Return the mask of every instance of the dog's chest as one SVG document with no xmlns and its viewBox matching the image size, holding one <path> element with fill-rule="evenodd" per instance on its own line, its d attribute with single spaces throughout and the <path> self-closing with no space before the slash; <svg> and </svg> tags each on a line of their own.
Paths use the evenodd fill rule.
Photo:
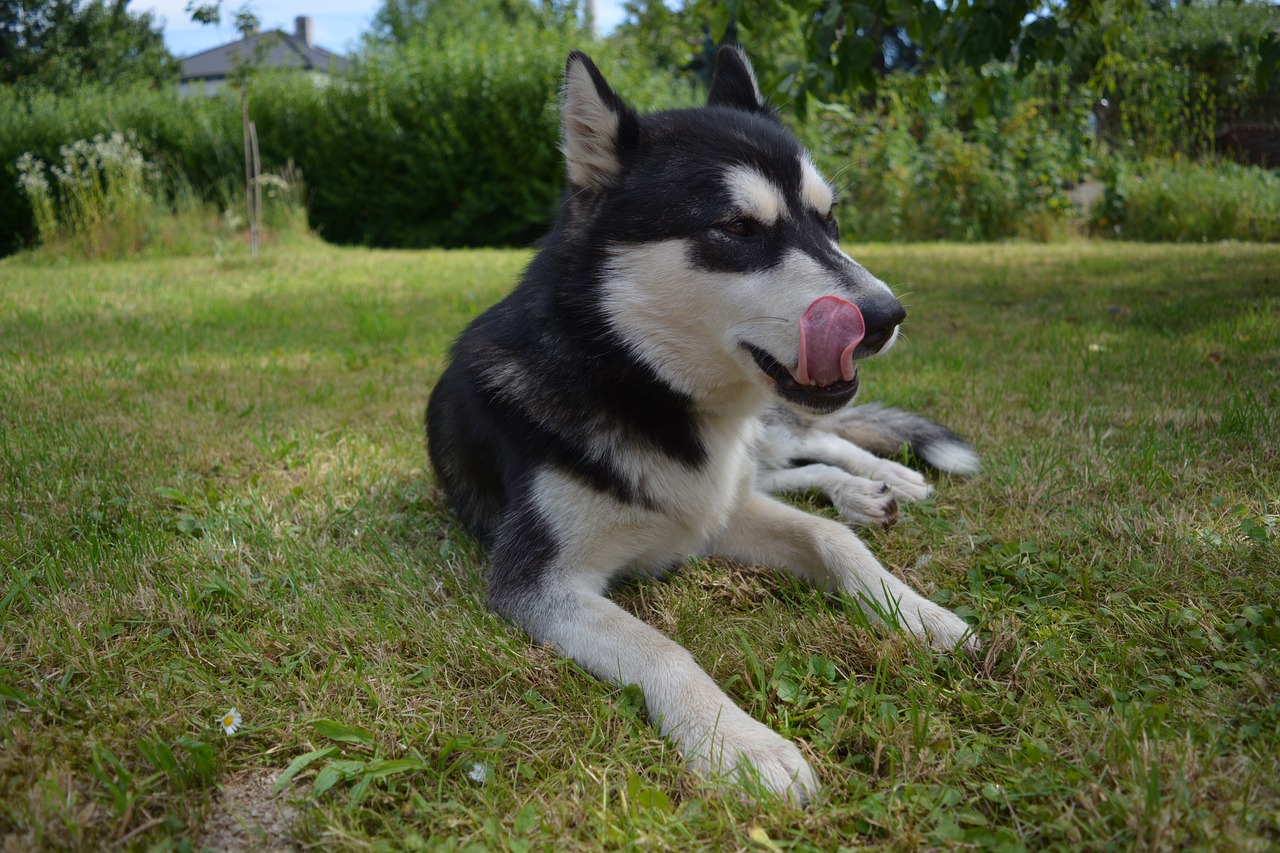
<svg viewBox="0 0 1280 853">
<path fill-rule="evenodd" d="M 707 540 L 723 529 L 750 489 L 754 474 L 752 451 L 757 427 L 753 421 L 704 423 L 703 439 L 706 456 L 702 465 L 685 465 L 669 462 L 653 464 L 643 475 L 644 490 L 652 496 L 659 511 L 652 519 L 658 552 L 668 551 L 673 556 L 699 552 Z"/>
<path fill-rule="evenodd" d="M 754 420 L 705 423 L 701 434 L 706 454 L 700 464 L 683 463 L 657 452 L 643 452 L 633 448 L 626 460 L 614 460 L 636 479 L 631 480 L 644 500 L 624 500 L 553 467 L 544 469 L 537 478 L 533 496 L 542 516 L 550 523 L 566 565 L 588 568 L 603 580 L 619 571 L 656 569 L 704 551 L 709 540 L 723 530 L 752 487 L 754 475 L 753 444 L 757 429 Z"/>
</svg>

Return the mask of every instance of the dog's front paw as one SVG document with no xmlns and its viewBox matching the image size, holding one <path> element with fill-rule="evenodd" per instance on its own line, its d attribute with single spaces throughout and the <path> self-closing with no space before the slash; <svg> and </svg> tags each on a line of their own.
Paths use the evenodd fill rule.
<svg viewBox="0 0 1280 853">
<path fill-rule="evenodd" d="M 818 794 L 819 786 L 815 775 L 797 747 L 771 729 L 739 711 L 732 722 L 720 721 L 711 739 L 711 747 L 691 754 L 690 763 L 696 771 L 711 778 L 731 778 L 747 790 L 758 789 L 798 805 L 806 805 Z"/>
<path fill-rule="evenodd" d="M 900 464 L 889 460 L 881 460 L 872 474 L 873 478 L 887 483 L 897 499 L 909 502 L 922 500 L 930 496 L 933 490 L 923 474 Z"/>
<path fill-rule="evenodd" d="M 860 477 L 851 476 L 829 489 L 828 495 L 840 516 L 848 522 L 859 526 L 892 526 L 898 519 L 899 511 L 894 492 L 889 484 Z"/>
<path fill-rule="evenodd" d="M 974 654 L 982 647 L 973 627 L 951 611 L 930 602 L 925 602 L 915 613 L 911 614 L 906 627 L 917 637 L 935 649 L 942 651 L 949 651 L 958 647 L 967 654 Z"/>
</svg>

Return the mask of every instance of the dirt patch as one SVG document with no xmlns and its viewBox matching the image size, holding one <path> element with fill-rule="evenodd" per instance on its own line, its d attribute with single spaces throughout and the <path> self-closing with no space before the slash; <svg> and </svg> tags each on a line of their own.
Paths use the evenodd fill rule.
<svg viewBox="0 0 1280 853">
<path fill-rule="evenodd" d="M 274 771 L 257 768 L 242 772 L 222 783 L 210 817 L 206 822 L 198 847 L 224 851 L 287 851 L 296 849 L 290 837 L 292 826 L 298 816 L 298 810 L 272 793 Z"/>
</svg>

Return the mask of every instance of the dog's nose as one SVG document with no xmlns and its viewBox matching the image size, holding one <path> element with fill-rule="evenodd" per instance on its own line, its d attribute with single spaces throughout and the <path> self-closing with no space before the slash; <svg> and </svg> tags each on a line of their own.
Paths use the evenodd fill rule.
<svg viewBox="0 0 1280 853">
<path fill-rule="evenodd" d="M 869 354 L 878 352 L 892 337 L 897 326 L 905 319 L 906 313 L 904 308 L 896 298 L 888 297 L 873 301 L 861 308 L 865 324 L 866 331 L 859 348 Z"/>
</svg>

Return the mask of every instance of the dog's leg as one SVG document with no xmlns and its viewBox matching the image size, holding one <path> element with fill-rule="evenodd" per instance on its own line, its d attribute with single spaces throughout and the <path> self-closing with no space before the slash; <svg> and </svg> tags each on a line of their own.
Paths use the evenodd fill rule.
<svg viewBox="0 0 1280 853">
<path fill-rule="evenodd" d="M 815 463 L 781 470 L 760 469 L 756 476 L 756 487 L 764 491 L 775 493 L 801 492 L 816 488 L 826 494 L 842 518 L 854 524 L 888 526 L 894 524 L 898 518 L 898 505 L 889 484 L 853 475 L 834 465 Z"/>
<path fill-rule="evenodd" d="M 966 650 L 975 651 L 979 645 L 969 625 L 953 613 L 919 595 L 905 583 L 888 572 L 850 529 L 832 520 L 816 517 L 756 492 L 746 499 L 722 533 L 712 542 L 709 552 L 745 563 L 784 567 L 823 590 L 844 592 L 866 607 L 869 602 L 872 615 L 885 614 L 895 618 L 911 633 L 939 649 L 949 649 L 963 643 Z"/>
<path fill-rule="evenodd" d="M 884 459 L 842 438 L 830 433 L 809 433 L 803 439 L 799 439 L 800 448 L 795 458 L 811 459 L 837 466 L 851 473 L 886 483 L 898 499 L 907 501 L 922 500 L 932 494 L 932 488 L 922 474 L 891 460 Z"/>
<path fill-rule="evenodd" d="M 609 573 L 572 557 L 589 549 L 558 548 L 544 532 L 529 536 L 532 513 L 526 513 L 517 537 L 504 530 L 495 549 L 489 584 L 489 605 L 524 629 L 535 642 L 546 642 L 596 676 L 619 685 L 638 684 L 644 695 L 651 720 L 679 749 L 695 771 L 712 777 L 731 776 L 803 805 L 819 790 L 816 778 L 797 747 L 738 708 L 684 648 L 602 596 L 602 586 Z"/>
</svg>

